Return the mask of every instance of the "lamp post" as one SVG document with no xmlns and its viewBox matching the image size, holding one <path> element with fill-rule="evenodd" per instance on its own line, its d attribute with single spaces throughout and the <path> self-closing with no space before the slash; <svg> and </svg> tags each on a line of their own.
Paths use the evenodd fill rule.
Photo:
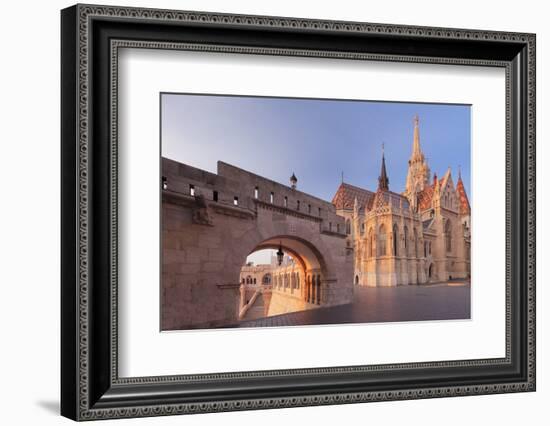
<svg viewBox="0 0 550 426">
<path fill-rule="evenodd" d="M 282 250 L 282 246 L 280 242 L 279 248 L 276 254 L 277 256 L 278 265 L 281 266 L 283 261 L 284 256 L 284 252 Z"/>
<path fill-rule="evenodd" d="M 291 187 L 292 189 L 296 189 L 297 183 L 297 179 L 294 173 L 294 171 L 292 175 L 290 178 Z"/>
</svg>

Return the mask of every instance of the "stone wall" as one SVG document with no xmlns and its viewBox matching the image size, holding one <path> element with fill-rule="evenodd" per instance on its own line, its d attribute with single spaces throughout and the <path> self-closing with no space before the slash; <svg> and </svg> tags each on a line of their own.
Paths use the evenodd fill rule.
<svg viewBox="0 0 550 426">
<path fill-rule="evenodd" d="M 320 270 L 323 277 L 323 292 L 326 305 L 349 303 L 353 295 L 352 279 L 353 255 L 346 247 L 344 219 L 336 215 L 334 206 L 330 203 L 227 164 L 218 162 L 218 175 L 167 159 L 162 160 L 162 172 L 165 185 L 162 196 L 162 262 L 161 329 L 166 330 L 222 326 L 238 322 L 240 299 L 240 271 L 250 253 L 260 248 L 273 248 L 280 244 L 300 262 L 304 270 Z M 269 197 L 274 192 L 274 203 Z"/>
</svg>

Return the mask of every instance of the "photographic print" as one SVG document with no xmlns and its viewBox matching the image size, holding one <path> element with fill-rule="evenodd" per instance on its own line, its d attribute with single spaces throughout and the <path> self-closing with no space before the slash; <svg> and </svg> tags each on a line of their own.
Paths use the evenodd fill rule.
<svg viewBox="0 0 550 426">
<path fill-rule="evenodd" d="M 161 93 L 161 264 L 160 331 L 247 327 L 310 326 L 336 324 L 470 319 L 470 272 L 471 206 L 470 179 L 471 137 L 471 105 L 173 93 Z"/>
</svg>

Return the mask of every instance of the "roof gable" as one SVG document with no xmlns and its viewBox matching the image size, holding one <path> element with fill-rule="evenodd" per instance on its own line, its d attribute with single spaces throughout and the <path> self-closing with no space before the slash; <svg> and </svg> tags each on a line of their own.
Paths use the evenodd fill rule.
<svg viewBox="0 0 550 426">
<path fill-rule="evenodd" d="M 374 197 L 374 193 L 368 190 L 364 189 L 345 183 L 341 183 L 332 200 L 332 204 L 338 209 L 343 209 L 352 210 L 354 206 L 354 201 L 356 197 L 361 208 L 367 206 L 368 209 L 371 204 Z"/>
<path fill-rule="evenodd" d="M 470 206 L 468 198 L 461 178 L 460 177 L 457 183 L 456 191 L 459 199 L 459 210 L 460 214 L 469 214 L 470 212 Z"/>
</svg>

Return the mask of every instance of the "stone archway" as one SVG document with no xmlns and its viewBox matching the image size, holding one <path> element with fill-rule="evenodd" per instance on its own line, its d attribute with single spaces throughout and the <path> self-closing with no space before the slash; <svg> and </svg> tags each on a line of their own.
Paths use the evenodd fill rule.
<svg viewBox="0 0 550 426">
<path fill-rule="evenodd" d="M 277 250 L 280 248 L 286 254 L 292 256 L 298 267 L 298 273 L 294 270 L 290 273 L 286 270 L 278 280 L 276 270 L 272 271 L 275 277 L 271 291 L 267 294 L 262 290 L 261 301 L 265 306 L 265 315 L 274 315 L 351 302 L 353 290 L 353 280 L 347 281 L 345 274 L 349 269 L 350 264 L 339 269 L 333 258 L 332 254 L 321 239 L 317 239 L 314 235 L 298 236 L 295 229 L 294 235 L 285 234 L 272 236 L 258 243 L 250 250 L 244 251 L 244 247 L 251 244 L 256 233 L 248 234 L 243 237 L 243 249 L 236 252 L 246 253 L 238 264 L 244 264 L 247 257 L 254 252 L 267 249 Z M 239 311 L 239 319 L 247 318 L 247 312 L 254 307 L 255 300 L 260 300 L 258 294 L 258 299 L 248 299 L 242 295 L 245 289 L 241 288 Z"/>
<path fill-rule="evenodd" d="M 327 278 L 330 270 L 328 263 L 319 249 L 310 242 L 295 235 L 278 235 L 261 242 L 255 246 L 247 256 L 254 252 L 268 249 L 275 250 L 281 250 L 292 259 L 292 263 L 280 265 L 258 265 L 257 268 L 264 268 L 269 267 L 274 277 L 274 283 L 270 290 L 261 290 L 262 296 L 261 301 L 265 306 L 265 316 L 277 315 L 325 306 L 334 300 L 334 294 L 338 292 L 331 280 Z M 253 309 L 255 301 L 261 299 L 254 299 L 249 303 L 249 298 L 245 297 L 246 289 L 242 286 L 239 310 L 239 319 L 248 318 L 248 313 Z"/>
<path fill-rule="evenodd" d="M 353 255 L 346 247 L 345 233 L 341 236 L 330 232 L 323 232 L 318 220 L 290 215 L 282 215 L 271 209 L 259 206 L 255 215 L 219 212 L 213 208 L 210 217 L 211 223 L 205 225 L 191 222 L 182 227 L 181 221 L 173 226 L 169 220 L 163 221 L 163 229 L 171 231 L 170 237 L 175 236 L 185 242 L 185 254 L 169 265 L 163 266 L 162 319 L 162 330 L 213 327 L 233 324 L 238 321 L 242 304 L 240 286 L 240 272 L 249 254 L 260 249 L 278 249 L 279 245 L 301 264 L 304 274 L 297 280 L 305 285 L 291 295 L 303 301 L 301 305 L 294 301 L 287 306 L 290 310 L 305 309 L 349 303 L 353 296 Z M 163 215 L 178 214 L 182 218 L 180 205 L 168 206 L 164 207 Z M 184 246 L 183 242 L 164 239 L 165 244 Z M 309 275 L 310 289 L 306 290 Z"/>
</svg>

